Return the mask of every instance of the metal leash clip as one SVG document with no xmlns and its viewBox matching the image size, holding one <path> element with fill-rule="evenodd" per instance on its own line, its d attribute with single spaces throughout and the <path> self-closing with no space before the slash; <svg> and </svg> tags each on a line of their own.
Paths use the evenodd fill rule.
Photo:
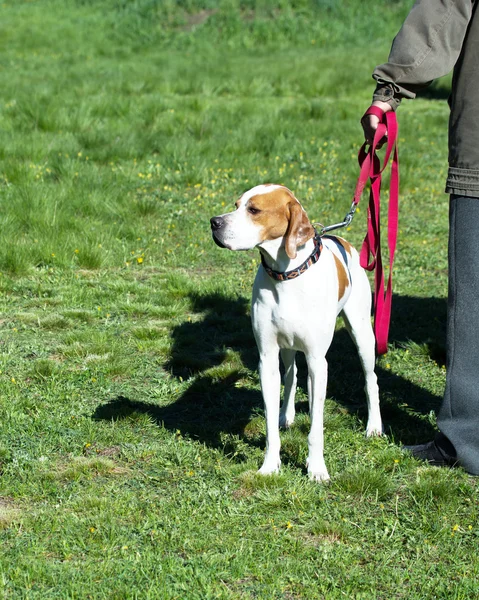
<svg viewBox="0 0 479 600">
<path fill-rule="evenodd" d="M 350 225 L 352 221 L 356 211 L 357 203 L 353 201 L 350 209 L 342 222 L 332 225 L 328 226 L 324 226 L 320 223 L 317 223 L 317 225 L 321 226 L 320 235 L 324 235 L 326 233 L 330 231 Z"/>
</svg>

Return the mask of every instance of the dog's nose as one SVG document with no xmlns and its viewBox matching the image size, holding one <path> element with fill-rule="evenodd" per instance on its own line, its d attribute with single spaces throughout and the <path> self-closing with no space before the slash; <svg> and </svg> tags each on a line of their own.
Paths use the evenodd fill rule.
<svg viewBox="0 0 479 600">
<path fill-rule="evenodd" d="M 214 217 L 210 219 L 211 228 L 214 232 L 215 231 L 223 227 L 224 225 L 224 219 L 221 217 Z"/>
</svg>

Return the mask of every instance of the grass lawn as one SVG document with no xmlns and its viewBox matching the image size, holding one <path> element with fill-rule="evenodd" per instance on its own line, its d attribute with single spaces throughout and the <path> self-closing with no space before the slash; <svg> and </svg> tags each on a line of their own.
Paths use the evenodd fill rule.
<svg viewBox="0 0 479 600">
<path fill-rule="evenodd" d="M 280 475 L 264 478 L 256 475 L 264 450 L 264 419 L 256 365 L 257 354 L 249 320 L 249 300 L 259 254 L 222 252 L 211 240 L 208 218 L 231 209 L 240 193 L 261 182 L 284 183 L 297 194 L 314 222 L 337 223 L 349 209 L 357 173 L 356 153 L 361 141 L 359 118 L 371 99 L 373 67 L 386 59 L 389 45 L 411 3 L 367 0 L 96 0 L 5 0 L 0 6 L 0 536 L 0 598 L 57 599 L 250 599 L 479 599 L 478 482 L 462 471 L 430 468 L 402 454 L 399 446 L 432 437 L 445 381 L 444 350 L 447 278 L 447 198 L 443 192 L 446 169 L 447 80 L 400 109 L 401 209 L 390 352 L 377 361 L 386 437 L 365 439 L 365 400 L 359 362 L 341 322 L 329 354 L 329 379 L 324 453 L 332 481 L 324 485 L 309 482 L 304 470 L 309 422 L 303 362 L 296 424 L 281 436 L 283 466 Z M 359 246 L 366 226 L 366 198 L 346 236 Z"/>
</svg>

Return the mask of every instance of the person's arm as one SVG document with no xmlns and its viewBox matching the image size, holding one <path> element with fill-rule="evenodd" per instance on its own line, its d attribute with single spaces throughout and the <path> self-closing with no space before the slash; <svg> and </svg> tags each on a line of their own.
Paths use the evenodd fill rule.
<svg viewBox="0 0 479 600">
<path fill-rule="evenodd" d="M 433 80 L 450 72 L 459 57 L 464 39 L 474 6 L 474 0 L 417 0 L 393 42 L 388 62 L 374 69 L 373 77 L 378 83 L 372 100 L 388 103 L 394 110 L 403 98 L 414 98 L 418 90 L 427 87 Z"/>
<path fill-rule="evenodd" d="M 417 91 L 428 86 L 433 80 L 446 74 L 451 70 L 459 57 L 473 9 L 475 0 L 417 0 L 393 42 L 388 62 L 374 69 L 373 78 L 378 82 L 373 97 L 373 105 L 378 106 L 386 112 L 397 108 L 403 98 L 415 98 Z M 375 115 L 369 115 L 361 120 L 366 142 L 371 143 L 379 121 Z"/>
</svg>

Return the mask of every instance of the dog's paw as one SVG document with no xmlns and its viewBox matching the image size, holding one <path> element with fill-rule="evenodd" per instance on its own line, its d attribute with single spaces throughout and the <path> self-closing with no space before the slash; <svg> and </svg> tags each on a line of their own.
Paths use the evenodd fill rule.
<svg viewBox="0 0 479 600">
<path fill-rule="evenodd" d="M 384 433 L 383 427 L 381 422 L 379 420 L 379 423 L 372 423 L 368 422 L 366 430 L 366 436 L 369 437 L 373 437 L 382 436 Z"/>
<path fill-rule="evenodd" d="M 329 480 L 330 478 L 328 471 L 325 464 L 323 460 L 319 461 L 315 464 L 310 460 L 308 458 L 307 465 L 307 469 L 310 480 L 318 482 L 324 482 Z"/>
<path fill-rule="evenodd" d="M 258 474 L 265 475 L 269 475 L 274 474 L 279 472 L 281 464 L 281 462 L 279 459 L 276 461 L 265 461 L 262 466 L 258 471 Z"/>
<path fill-rule="evenodd" d="M 311 481 L 320 482 L 325 482 L 329 480 L 330 478 L 329 474 L 327 470 L 327 469 L 317 471 L 313 471 L 309 469 L 308 470 L 308 475 Z"/>
</svg>

